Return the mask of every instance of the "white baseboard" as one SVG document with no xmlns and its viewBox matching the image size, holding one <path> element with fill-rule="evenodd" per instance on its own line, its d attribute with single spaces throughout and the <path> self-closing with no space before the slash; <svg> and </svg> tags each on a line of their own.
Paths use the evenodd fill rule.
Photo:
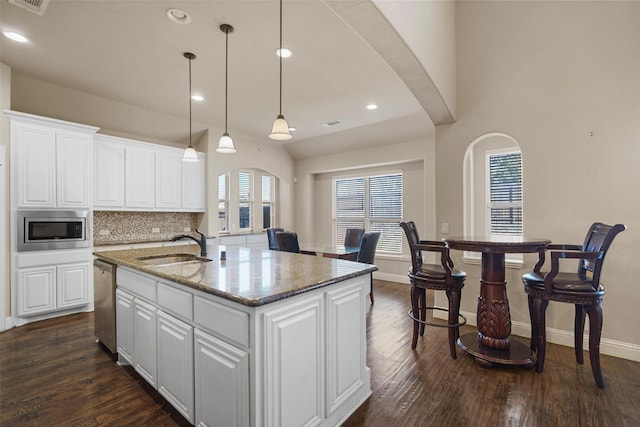
<svg viewBox="0 0 640 427">
<path fill-rule="evenodd" d="M 13 318 L 11 317 L 6 317 L 4 320 L 3 325 L 4 323 L 4 329 L 1 330 L 6 330 L 10 329 L 14 326 L 13 323 Z"/>
<path fill-rule="evenodd" d="M 389 273 L 385 273 L 378 271 L 373 272 L 373 279 L 388 281 L 400 283 L 409 285 L 410 284 L 407 274 L 401 275 L 393 274 Z"/>
<path fill-rule="evenodd" d="M 640 345 L 617 341 L 605 338 L 602 338 L 600 344 L 600 353 L 602 354 L 634 361 L 640 362 Z M 547 342 L 574 348 L 574 332 L 546 327 Z M 531 335 L 531 327 L 529 323 L 521 322 L 512 322 L 512 334 L 529 339 Z M 473 326 L 477 325 L 477 316 L 475 312 L 461 312 L 467 319 L 467 324 Z M 584 349 L 588 351 L 588 332 L 583 336 Z M 442 312 L 434 312 L 434 316 L 446 320 L 446 315 Z"/>
</svg>

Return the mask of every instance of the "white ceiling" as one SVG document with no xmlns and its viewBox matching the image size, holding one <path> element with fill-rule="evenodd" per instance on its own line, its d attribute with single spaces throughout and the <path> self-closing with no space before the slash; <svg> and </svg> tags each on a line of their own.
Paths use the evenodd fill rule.
<svg viewBox="0 0 640 427">
<path fill-rule="evenodd" d="M 224 122 L 224 34 L 219 28 L 224 22 L 236 28 L 229 36 L 229 132 L 264 139 L 265 143 L 283 145 L 296 159 L 418 138 L 430 133 L 431 123 L 422 106 L 388 64 L 324 2 L 312 0 L 288 0 L 283 3 L 283 45 L 293 50 L 293 56 L 283 61 L 283 113 L 291 125 L 297 128 L 292 140 L 284 143 L 271 141 L 267 137 L 278 110 L 278 57 L 274 54 L 279 43 L 278 24 L 279 2 L 270 0 L 250 1 L 179 0 L 167 1 L 51 0 L 43 17 L 1 0 L 0 7 L 0 26 L 2 30 L 19 31 L 31 41 L 22 45 L 1 36 L 0 59 L 16 73 L 69 88 L 184 118 L 188 118 L 188 63 L 182 52 L 191 51 L 198 56 L 192 63 L 192 91 L 205 95 L 205 102 L 193 102 L 194 134 L 208 127 L 222 129 Z M 188 127 L 161 133 L 150 128 L 145 136 L 171 141 L 180 141 L 188 137 Z M 167 18 L 166 10 L 173 7 L 185 10 L 191 17 L 191 23 L 184 25 L 173 23 Z M 379 105 L 378 110 L 368 111 L 364 107 L 371 102 Z M 323 128 L 322 122 L 339 121 L 339 125 Z M 129 129 L 111 129 L 126 134 Z"/>
</svg>

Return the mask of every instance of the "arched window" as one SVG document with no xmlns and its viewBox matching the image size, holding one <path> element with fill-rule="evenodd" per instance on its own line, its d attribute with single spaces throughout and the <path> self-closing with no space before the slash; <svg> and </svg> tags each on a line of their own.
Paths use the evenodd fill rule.
<svg viewBox="0 0 640 427">
<path fill-rule="evenodd" d="M 271 227 L 277 226 L 277 204 L 278 178 L 261 169 L 239 169 L 222 173 L 218 177 L 218 229 L 220 233 L 256 232 Z"/>
<path fill-rule="evenodd" d="M 519 146 L 515 140 L 507 134 L 495 132 L 482 135 L 471 142 L 465 154 L 464 163 L 464 235 L 474 235 L 521 236 L 523 232 L 523 193 L 522 154 Z M 506 259 L 507 266 L 522 267 L 522 254 L 507 254 Z M 465 251 L 464 258 L 465 262 L 479 262 L 479 254 Z"/>
</svg>

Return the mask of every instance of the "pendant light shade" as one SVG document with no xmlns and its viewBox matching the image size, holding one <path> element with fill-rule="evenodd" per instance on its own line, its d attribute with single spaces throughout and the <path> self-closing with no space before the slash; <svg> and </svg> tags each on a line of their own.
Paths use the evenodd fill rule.
<svg viewBox="0 0 640 427">
<path fill-rule="evenodd" d="M 219 144 L 216 150 L 217 152 L 226 154 L 235 153 L 236 151 L 233 141 L 228 132 L 227 127 L 228 103 L 228 35 L 234 31 L 233 26 L 226 24 L 222 24 L 219 29 L 225 33 L 225 127 L 224 132 L 219 141 Z"/>
<path fill-rule="evenodd" d="M 192 144 L 192 106 L 191 97 L 192 93 L 191 88 L 191 61 L 196 59 L 196 55 L 190 52 L 186 52 L 182 55 L 189 60 L 189 65 L 189 144 L 184 153 L 182 160 L 184 162 L 199 162 L 196 151 Z"/>
<path fill-rule="evenodd" d="M 290 132 L 288 124 L 282 113 L 282 56 L 279 54 L 279 64 L 280 68 L 279 73 L 280 84 L 279 93 L 279 113 L 273 124 L 272 130 L 269 136 L 270 139 L 279 140 L 288 140 L 293 137 Z M 282 51 L 282 0 L 280 0 L 280 21 L 279 28 L 280 32 L 279 34 L 280 40 L 280 51 Z"/>
</svg>

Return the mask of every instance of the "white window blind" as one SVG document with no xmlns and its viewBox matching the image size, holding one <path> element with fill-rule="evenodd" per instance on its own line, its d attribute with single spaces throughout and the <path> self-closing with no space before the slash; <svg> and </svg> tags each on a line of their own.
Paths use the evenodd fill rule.
<svg viewBox="0 0 640 427">
<path fill-rule="evenodd" d="M 228 196 L 228 177 L 226 173 L 224 173 L 219 175 L 218 182 L 218 229 L 220 232 L 224 232 L 228 231 L 228 209 L 229 205 Z"/>
<path fill-rule="evenodd" d="M 521 152 L 511 152 L 510 153 L 488 154 L 488 184 L 487 225 L 489 234 L 506 235 L 523 235 L 523 220 L 522 161 Z"/>
<path fill-rule="evenodd" d="M 336 180 L 336 244 L 343 244 L 347 228 L 356 228 L 365 229 L 364 221 L 365 217 L 365 178 L 350 178 Z"/>
<path fill-rule="evenodd" d="M 401 173 L 390 174 L 340 179 L 335 179 L 335 237 L 337 245 L 343 243 L 345 234 L 347 228 L 363 228 L 369 231 L 382 233 L 378 244 L 378 251 L 387 253 L 400 254 L 402 250 L 402 230 L 398 227 L 402 217 L 402 208 L 403 178 Z"/>
<path fill-rule="evenodd" d="M 251 186 L 252 175 L 250 172 L 240 171 L 238 176 L 239 180 L 239 191 L 238 195 L 239 199 L 239 229 L 251 229 L 251 213 L 252 191 L 252 184 Z"/>
<path fill-rule="evenodd" d="M 399 226 L 402 216 L 403 206 L 402 202 L 403 186 L 403 178 L 402 174 L 392 174 L 394 175 L 373 176 L 369 178 L 369 230 L 373 232 L 381 232 L 381 237 L 378 244 L 378 250 L 381 252 L 396 253 L 402 253 L 402 231 Z"/>
<path fill-rule="evenodd" d="M 263 226 L 263 230 L 272 227 L 274 223 L 275 225 L 274 216 L 275 211 L 274 206 L 274 194 L 273 187 L 274 177 L 269 175 L 262 175 L 261 179 L 262 187 L 262 204 Z"/>
</svg>

